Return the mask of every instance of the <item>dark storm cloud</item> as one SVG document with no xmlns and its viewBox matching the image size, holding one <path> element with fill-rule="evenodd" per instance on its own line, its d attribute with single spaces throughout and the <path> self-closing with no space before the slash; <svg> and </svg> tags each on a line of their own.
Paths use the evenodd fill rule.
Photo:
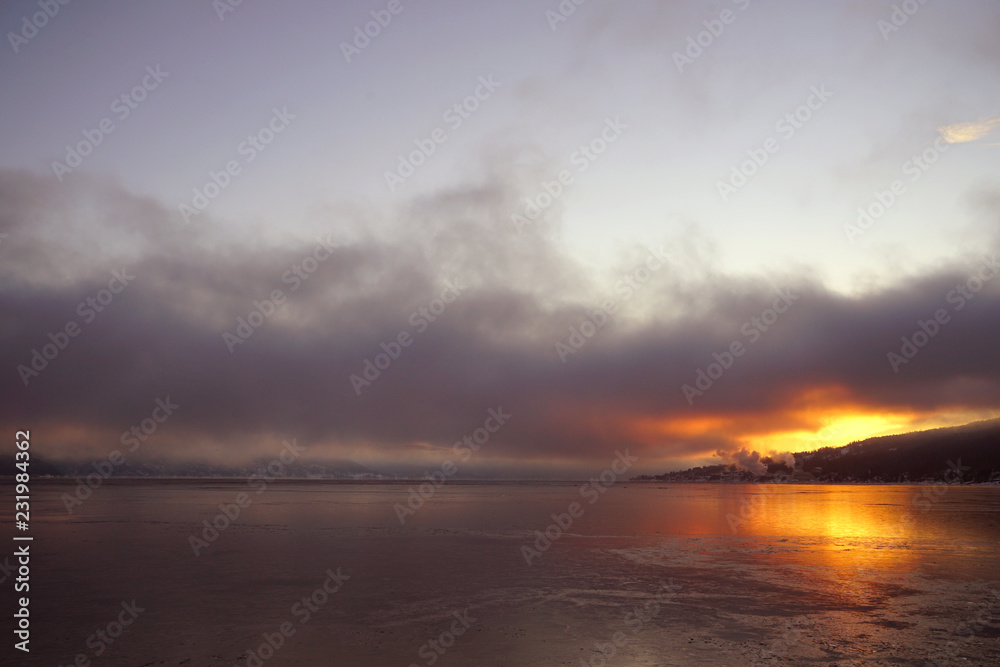
<svg viewBox="0 0 1000 667">
<path fill-rule="evenodd" d="M 735 276 L 722 272 L 696 234 L 664 245 L 672 259 L 627 301 L 615 282 L 643 264 L 647 249 L 626 253 L 610 280 L 594 274 L 565 255 L 553 226 L 518 235 L 509 221 L 520 200 L 505 182 L 443 193 L 369 226 L 346 217 L 330 226 L 328 239 L 338 246 L 295 291 L 281 277 L 321 245 L 310 238 L 278 247 L 257 245 L 208 218 L 184 227 L 172 210 L 103 181 L 81 178 L 68 188 L 23 172 L 0 172 L 4 240 L 0 244 L 0 357 L 3 424 L 8 429 L 31 427 L 52 435 L 50 454 L 69 454 L 88 443 L 103 449 L 117 444 L 117 435 L 148 413 L 155 398 L 168 395 L 181 405 L 156 453 L 198 458 L 212 442 L 223 456 L 239 458 L 261 434 L 293 435 L 321 445 L 312 455 L 365 445 L 402 461 L 428 445 L 444 448 L 482 424 L 487 409 L 500 406 L 513 417 L 482 456 L 510 461 L 601 460 L 626 445 L 647 458 L 674 459 L 734 448 L 736 433 L 686 434 L 676 423 L 757 413 L 778 425 L 809 391 L 823 389 L 839 404 L 916 411 L 994 407 L 1000 398 L 996 325 L 1000 311 L 1000 280 L 991 281 L 959 310 L 953 291 L 975 276 L 984 256 L 967 257 L 924 276 L 902 276 L 894 288 L 848 299 L 801 275 Z M 288 301 L 231 354 L 222 336 L 278 288 Z M 916 356 L 894 372 L 886 356 L 942 308 L 951 318 Z M 72 320 L 81 332 L 26 387 L 17 369 Z M 556 348 L 608 298 L 619 306 L 592 338 L 562 363 Z M 690 406 L 681 390 L 738 340 L 747 350 Z M 359 396 L 350 379 L 405 330 L 414 340 Z M 79 308 L 123 269 L 135 278 L 87 323 Z M 462 292 L 421 334 L 410 318 L 444 291 L 449 280 Z M 752 323 L 783 294 L 793 303 L 765 332 Z"/>
</svg>

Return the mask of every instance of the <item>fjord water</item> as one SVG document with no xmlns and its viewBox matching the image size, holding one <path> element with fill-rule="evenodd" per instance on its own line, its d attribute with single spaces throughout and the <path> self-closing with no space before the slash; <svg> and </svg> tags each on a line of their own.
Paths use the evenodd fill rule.
<svg viewBox="0 0 1000 667">
<path fill-rule="evenodd" d="M 415 485 L 277 482 L 259 494 L 244 482 L 188 481 L 117 481 L 100 488 L 70 515 L 60 497 L 75 485 L 50 482 L 32 488 L 32 651 L 17 664 L 70 665 L 80 653 L 95 665 L 582 665 L 797 664 L 1000 664 L 1000 487 L 659 484 L 618 483 L 602 494 L 581 494 L 579 484 L 446 484 L 412 514 L 400 512 Z M 241 492 L 251 501 L 226 528 L 219 504 L 231 509 Z M 143 609 L 124 629 L 113 626 L 126 602 Z M 13 596 L 11 576 L 2 583 L 5 619 Z M 109 626 L 122 632 L 107 643 L 94 633 Z M 224 526 L 213 540 L 203 521 Z M 552 541 L 538 539 L 547 528 Z M 339 590 L 329 578 L 340 574 Z"/>
</svg>

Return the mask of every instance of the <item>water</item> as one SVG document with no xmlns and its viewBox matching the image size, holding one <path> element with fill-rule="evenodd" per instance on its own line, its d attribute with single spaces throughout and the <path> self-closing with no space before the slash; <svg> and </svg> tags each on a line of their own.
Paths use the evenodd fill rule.
<svg viewBox="0 0 1000 667">
<path fill-rule="evenodd" d="M 618 484 L 601 493 L 572 484 L 447 484 L 400 522 L 410 485 L 277 482 L 260 493 L 243 482 L 111 482 L 69 514 L 59 499 L 75 485 L 43 483 L 32 486 L 31 655 L 4 648 L 21 665 L 70 665 L 80 653 L 94 665 L 257 665 L 250 648 L 269 665 L 485 665 L 1000 664 L 1000 489 L 993 487 Z M 5 624 L 11 625 L 11 577 L 2 582 Z M 234 521 L 218 517 L 221 503 L 233 514 L 239 499 L 246 505 Z M 204 519 L 224 527 L 214 538 Z M 135 599 L 135 620 L 122 609 Z M 115 626 L 122 613 L 129 626 Z"/>
</svg>

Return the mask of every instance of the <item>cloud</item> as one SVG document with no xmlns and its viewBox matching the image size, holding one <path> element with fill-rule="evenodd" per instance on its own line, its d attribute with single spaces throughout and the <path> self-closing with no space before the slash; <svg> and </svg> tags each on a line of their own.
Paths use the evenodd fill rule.
<svg viewBox="0 0 1000 667">
<path fill-rule="evenodd" d="M 157 398 L 169 395 L 181 407 L 142 452 L 163 457 L 248 460 L 288 436 L 309 444 L 310 456 L 352 457 L 367 464 L 447 458 L 451 445 L 482 424 L 488 409 L 500 407 L 513 416 L 470 465 L 514 471 L 561 465 L 584 469 L 626 446 L 653 466 L 742 448 L 741 438 L 781 431 L 818 430 L 829 411 L 903 412 L 918 416 L 958 410 L 990 410 L 1000 403 L 1000 355 L 993 333 L 1000 297 L 1000 281 L 985 284 L 959 311 L 945 297 L 976 274 L 982 258 L 964 257 L 921 276 L 904 276 L 891 288 L 849 299 L 798 273 L 729 274 L 716 264 L 703 232 L 663 241 L 675 259 L 627 297 L 617 287 L 649 254 L 644 246 L 627 250 L 605 274 L 567 256 L 556 225 L 519 235 L 509 222 L 522 194 L 501 169 L 489 182 L 452 190 L 395 210 L 345 214 L 327 232 L 339 246 L 294 290 L 282 277 L 313 254 L 319 241 L 306 237 L 271 247 L 223 234 L 210 220 L 183 227 L 168 206 L 91 177 L 68 187 L 26 172 L 0 171 L 0 199 L 7 236 L 0 248 L 0 368 L 0 421 L 6 428 L 37 428 L 53 457 L 108 453 L 123 432 L 147 416 Z M 944 307 L 952 319 L 896 374 L 886 356 Z M 747 351 L 691 406 L 680 389 L 739 340 Z M 81 332 L 25 387 L 17 370 L 72 320 Z M 231 355 L 223 338 L 278 288 L 286 299 Z M 795 306 L 751 343 L 742 326 L 771 307 L 780 288 L 800 294 Z M 126 268 L 136 278 L 87 324 L 78 306 L 107 287 L 112 271 Z M 555 349 L 610 299 L 618 307 L 564 364 Z M 413 339 L 388 365 L 376 358 L 404 331 Z M 367 360 L 386 366 L 357 394 L 350 376 L 363 376 Z M 438 313 L 434 302 L 455 279 L 467 286 Z M 422 307 L 433 315 L 422 332 L 412 323 Z"/>
<path fill-rule="evenodd" d="M 984 138 L 991 134 L 995 128 L 1000 127 L 1000 117 L 983 121 L 960 123 L 950 125 L 939 128 L 939 131 L 947 142 L 952 144 L 973 142 Z"/>
</svg>

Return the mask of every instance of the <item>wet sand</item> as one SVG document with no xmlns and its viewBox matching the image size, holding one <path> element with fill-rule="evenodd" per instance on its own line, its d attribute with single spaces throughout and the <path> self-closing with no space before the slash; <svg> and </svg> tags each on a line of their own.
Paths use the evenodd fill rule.
<svg viewBox="0 0 1000 667">
<path fill-rule="evenodd" d="M 265 665 L 660 665 L 823 664 L 827 665 L 1000 664 L 1000 488 L 954 487 L 925 511 L 911 500 L 921 487 L 785 487 L 631 484 L 612 487 L 591 505 L 574 485 L 446 485 L 401 525 L 394 505 L 407 502 L 407 485 L 277 483 L 259 495 L 196 556 L 191 540 L 248 486 L 242 482 L 175 481 L 110 483 L 69 515 L 59 498 L 71 485 L 40 483 L 33 499 L 32 588 L 32 653 L 26 657 L 4 646 L 4 654 L 25 665 L 70 665 L 79 653 L 96 665 L 257 665 L 247 651 L 264 646 Z M 581 501 L 582 514 L 528 565 L 523 551 L 574 502 Z M 110 643 L 87 639 L 113 622 L 132 599 L 142 612 Z M 3 581 L 4 618 L 11 619 L 12 580 Z"/>
</svg>

